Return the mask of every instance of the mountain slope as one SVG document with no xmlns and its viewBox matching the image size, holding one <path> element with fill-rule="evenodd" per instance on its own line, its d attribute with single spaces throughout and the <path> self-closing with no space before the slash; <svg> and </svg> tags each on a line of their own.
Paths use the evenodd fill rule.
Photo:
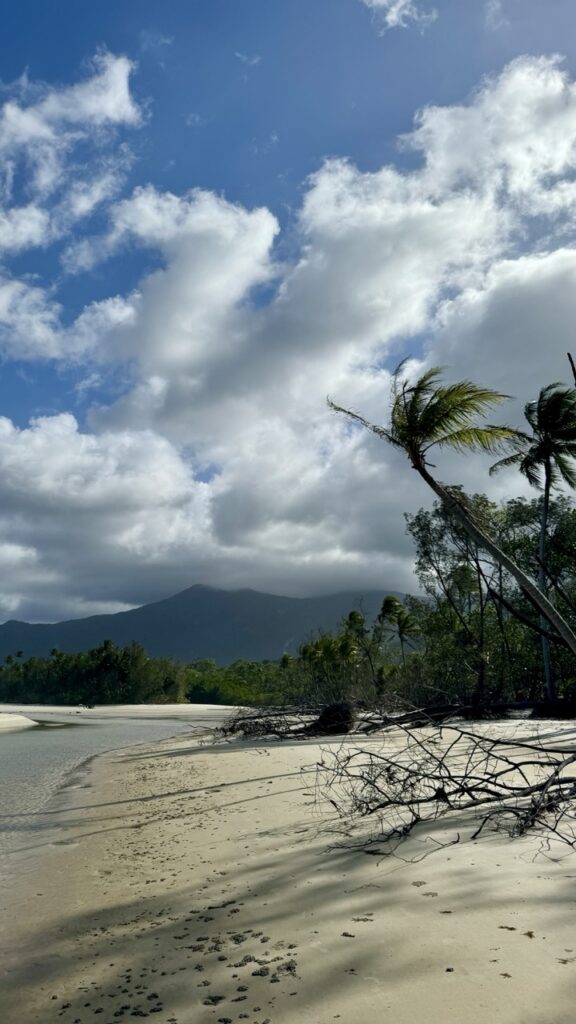
<svg viewBox="0 0 576 1024">
<path fill-rule="evenodd" d="M 171 656 L 185 662 L 200 658 L 213 658 L 218 664 L 227 664 L 238 659 L 253 660 L 278 659 L 284 651 L 295 653 L 301 643 L 321 630 L 332 631 L 352 608 L 361 608 L 370 622 L 376 616 L 386 592 L 350 592 L 311 598 L 292 598 L 266 594 L 251 590 L 228 591 L 197 585 L 174 596 L 130 611 L 67 621 L 54 624 L 32 624 L 11 620 L 0 626 L 0 659 L 21 649 L 26 657 L 47 655 L 53 647 L 70 653 L 91 649 L 107 638 L 120 647 L 137 640 L 151 656 Z"/>
</svg>

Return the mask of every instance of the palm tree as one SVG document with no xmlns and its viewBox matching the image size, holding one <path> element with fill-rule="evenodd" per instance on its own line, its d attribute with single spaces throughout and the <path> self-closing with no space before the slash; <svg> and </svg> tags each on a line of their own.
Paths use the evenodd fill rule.
<svg viewBox="0 0 576 1024">
<path fill-rule="evenodd" d="M 455 516 L 478 547 L 489 552 L 493 559 L 511 575 L 572 652 L 576 656 L 576 637 L 561 615 L 535 583 L 490 537 L 468 508 L 464 496 L 454 489 L 436 480 L 429 469 L 428 454 L 433 447 L 450 448 L 460 452 L 481 451 L 496 454 L 515 437 L 517 432 L 506 426 L 476 425 L 475 419 L 509 396 L 464 380 L 452 385 L 442 385 L 441 368 L 431 368 L 412 384 L 403 374 L 406 360 L 396 369 L 392 384 L 392 407 L 389 426 L 385 427 L 370 422 L 360 415 L 329 401 L 329 407 L 348 416 L 406 454 L 412 466 L 440 499 L 443 505 Z"/>
<path fill-rule="evenodd" d="M 576 459 L 576 388 L 566 387 L 554 382 L 541 390 L 537 401 L 526 403 L 524 413 L 533 434 L 518 432 L 508 441 L 514 452 L 491 466 L 490 474 L 512 466 L 517 467 L 531 485 L 543 491 L 538 551 L 538 584 L 542 592 L 546 593 L 546 548 L 551 489 L 565 481 L 572 488 L 576 487 L 576 469 L 572 460 Z M 542 634 L 541 638 L 547 696 L 551 699 L 555 697 L 548 638 Z"/>
<path fill-rule="evenodd" d="M 377 619 L 383 624 L 389 624 L 392 628 L 400 643 L 402 663 L 404 668 L 406 667 L 405 645 L 417 639 L 420 634 L 420 630 L 416 618 L 406 610 L 400 600 L 392 595 L 388 595 L 384 600 Z"/>
</svg>

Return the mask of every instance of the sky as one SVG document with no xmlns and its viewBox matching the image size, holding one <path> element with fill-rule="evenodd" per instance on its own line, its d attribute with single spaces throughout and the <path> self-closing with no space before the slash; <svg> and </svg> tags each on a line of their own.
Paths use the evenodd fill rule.
<svg viewBox="0 0 576 1024">
<path fill-rule="evenodd" d="M 467 377 L 514 396 L 498 414 L 502 421 L 522 425 L 522 407 L 549 381 L 571 381 L 565 352 L 576 349 L 576 9 L 572 0 L 185 0 L 57 1 L 21 0 L 4 11 L 0 47 L 0 618 L 51 621 L 132 608 L 199 583 L 295 595 L 374 589 L 414 592 L 413 553 L 403 515 L 431 505 L 431 496 L 400 454 L 327 409 L 326 396 L 376 422 L 387 422 L 390 373 L 408 355 L 411 371 L 442 364 L 448 380 Z M 489 480 L 486 459 L 439 454 L 436 470 L 441 479 L 499 499 L 530 492 L 514 471 Z"/>
</svg>

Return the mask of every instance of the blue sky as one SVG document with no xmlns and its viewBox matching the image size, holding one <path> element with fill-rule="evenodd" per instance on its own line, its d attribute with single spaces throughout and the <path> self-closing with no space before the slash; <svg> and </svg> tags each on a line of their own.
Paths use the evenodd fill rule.
<svg viewBox="0 0 576 1024">
<path fill-rule="evenodd" d="M 526 400 L 542 381 L 565 376 L 564 353 L 572 342 L 576 152 L 576 12 L 570 0 L 189 0 L 86 3 L 24 0 L 5 12 L 0 43 L 0 380 L 2 384 L 0 468 L 0 618 L 52 619 L 130 607 L 200 582 L 297 594 L 367 586 L 409 590 L 414 584 L 401 513 L 427 503 L 428 497 L 375 440 L 350 434 L 325 410 L 326 393 L 377 418 L 385 416 L 388 370 L 406 353 L 479 377 Z M 478 490 L 489 487 L 482 464 L 446 461 L 445 473 Z M 518 480 L 499 480 L 495 496 L 522 491 Z"/>
</svg>

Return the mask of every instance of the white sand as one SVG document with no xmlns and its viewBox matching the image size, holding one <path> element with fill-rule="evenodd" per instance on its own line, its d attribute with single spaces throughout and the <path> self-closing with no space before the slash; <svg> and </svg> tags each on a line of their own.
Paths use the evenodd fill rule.
<svg viewBox="0 0 576 1024">
<path fill-rule="evenodd" d="M 0 712 L 0 730 L 4 731 L 5 730 L 24 729 L 36 726 L 37 722 L 23 715 L 14 713 L 6 713 Z"/>
<path fill-rule="evenodd" d="M 224 721 L 238 709 L 224 705 L 179 703 L 177 704 L 99 705 L 90 708 L 83 705 L 74 706 L 15 704 L 0 704 L 0 715 L 18 713 L 41 718 L 45 716 L 74 717 L 80 716 L 89 720 L 93 718 L 140 718 L 149 719 L 168 718 L 197 719 L 215 721 Z"/>
<path fill-rule="evenodd" d="M 335 815 L 315 800 L 315 765 L 322 753 L 317 743 L 232 744 L 211 748 L 181 736 L 151 748 L 106 755 L 85 773 L 85 786 L 63 792 L 54 808 L 61 831 L 44 835 L 53 852 L 28 879 L 27 890 L 6 897 L 3 915 L 2 1024 L 115 1022 L 148 1015 L 159 1024 L 205 1024 L 246 1021 L 250 1024 L 357 1024 L 464 1024 L 574 1024 L 576 984 L 576 858 L 560 847 L 543 857 L 534 838 L 511 842 L 498 837 L 455 845 L 415 862 L 429 851 L 431 843 L 415 840 L 401 850 L 401 857 L 382 859 L 347 847 L 335 847 Z M 566 726 L 546 726 L 551 734 Z"/>
</svg>

